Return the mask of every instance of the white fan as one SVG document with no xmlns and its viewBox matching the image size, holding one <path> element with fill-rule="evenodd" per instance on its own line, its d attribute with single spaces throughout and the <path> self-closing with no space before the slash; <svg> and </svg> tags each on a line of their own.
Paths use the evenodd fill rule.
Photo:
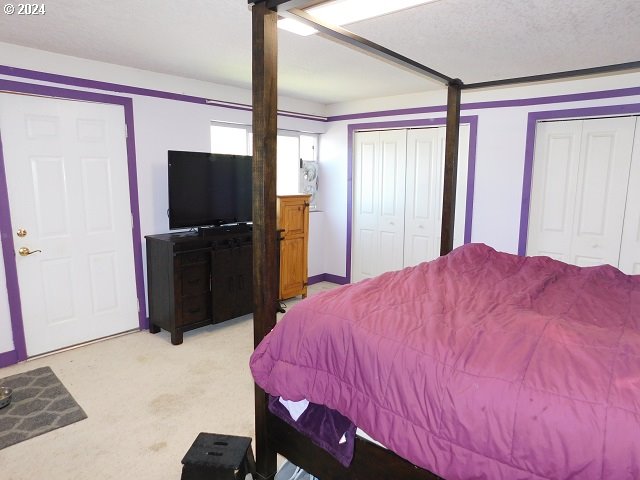
<svg viewBox="0 0 640 480">
<path fill-rule="evenodd" d="M 310 202 L 310 209 L 314 211 L 317 207 L 318 172 L 318 163 L 314 161 L 303 161 L 301 170 L 300 171 L 300 189 L 302 193 L 309 194 L 311 195 Z"/>
</svg>

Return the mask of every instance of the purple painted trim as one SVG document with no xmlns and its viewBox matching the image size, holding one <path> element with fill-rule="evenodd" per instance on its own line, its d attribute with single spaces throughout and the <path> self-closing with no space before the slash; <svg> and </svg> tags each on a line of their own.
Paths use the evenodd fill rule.
<svg viewBox="0 0 640 480">
<path fill-rule="evenodd" d="M 352 231 L 353 215 L 352 213 L 353 201 L 352 197 L 353 193 L 353 186 L 354 134 L 356 127 L 355 125 L 348 125 L 347 132 L 348 137 L 347 142 L 347 227 L 346 250 L 346 264 L 345 269 L 347 282 L 351 283 L 351 276 L 352 254 L 351 248 L 352 242 Z"/>
<path fill-rule="evenodd" d="M 0 237 L 2 245 L 3 258 L 5 269 L 6 284 L 14 348 L 15 362 L 27 359 L 26 350 L 26 345 L 23 325 L 21 303 L 15 257 L 15 249 L 13 239 L 10 212 L 2 140 L 0 131 Z M 2 358 L 6 360 L 7 356 Z"/>
<path fill-rule="evenodd" d="M 346 277 L 338 276 L 326 273 L 317 275 L 308 278 L 308 285 L 316 284 L 324 281 L 342 285 L 349 283 Z"/>
<path fill-rule="evenodd" d="M 446 106 L 437 105 L 439 106 L 418 107 L 414 107 L 401 109 L 385 110 L 360 113 L 339 115 L 327 117 L 328 122 L 362 119 L 367 118 L 387 116 L 408 115 L 415 114 L 434 113 L 446 111 Z"/>
<path fill-rule="evenodd" d="M 349 279 L 346 277 L 339 276 L 331 274 L 325 273 L 324 276 L 324 281 L 330 282 L 333 283 L 340 285 L 344 285 L 350 283 Z"/>
<path fill-rule="evenodd" d="M 467 182 L 467 193 L 465 217 L 465 221 L 464 244 L 471 243 L 473 223 L 473 207 L 475 187 L 475 177 L 476 163 L 477 143 L 478 121 L 478 116 L 473 117 L 461 117 L 464 118 L 474 118 L 475 120 L 469 122 L 470 126 L 469 148 L 468 159 Z"/>
<path fill-rule="evenodd" d="M 347 213 L 347 237 L 346 274 L 347 283 L 351 282 L 351 259 L 352 231 L 353 157 L 353 149 L 354 133 L 358 130 L 365 130 L 418 127 L 446 125 L 446 118 L 430 118 L 428 119 L 419 119 L 353 124 L 347 125 L 348 144 Z M 475 179 L 477 131 L 478 116 L 461 116 L 460 122 L 470 124 L 467 188 L 466 195 L 464 243 L 470 243 L 471 241 Z"/>
<path fill-rule="evenodd" d="M 0 65 L 0 75 L 5 75 L 61 84 L 83 88 L 88 88 L 128 94 L 145 96 L 213 106 L 244 111 L 252 111 L 251 105 L 225 101 L 174 93 L 151 89 L 69 76 Z M 290 117 L 327 122 L 326 117 L 295 112 L 278 110 L 280 116 Z"/>
<path fill-rule="evenodd" d="M 4 367 L 18 363 L 18 357 L 16 351 L 14 350 L 15 351 L 10 351 L 2 353 L 0 353 L 0 368 Z"/>
<path fill-rule="evenodd" d="M 0 79 L 0 90 L 32 94 L 58 98 L 121 105 L 124 110 L 125 121 L 128 131 L 128 135 L 126 143 L 129 181 L 129 188 L 131 212 L 133 217 L 133 224 L 132 236 L 136 283 L 136 290 L 140 306 L 139 319 L 139 325 L 141 329 L 148 328 L 148 321 L 146 317 L 144 278 L 143 273 L 141 233 L 139 207 L 133 111 L 133 102 L 131 98 L 81 91 L 72 90 L 55 87 L 4 80 Z M 0 143 L 0 234 L 2 238 L 3 254 L 7 276 L 7 284 L 14 341 L 18 360 L 23 360 L 27 358 L 20 302 L 20 296 L 12 235 L 6 176 L 4 168 L 4 160 Z"/>
<path fill-rule="evenodd" d="M 549 111 L 532 112 L 528 114 L 524 169 L 523 176 L 523 183 L 519 234 L 518 255 L 525 255 L 528 235 L 528 227 L 530 207 L 531 187 L 533 168 L 537 122 L 545 120 L 580 118 L 586 118 L 619 115 L 640 114 L 640 103 L 635 104 L 617 105 L 583 108 Z"/>
<path fill-rule="evenodd" d="M 325 281 L 326 274 L 320 274 L 308 278 L 307 283 L 308 285 L 312 285 Z"/>
<path fill-rule="evenodd" d="M 137 167 L 135 141 L 135 124 L 133 114 L 133 100 L 129 98 L 125 100 L 124 109 L 125 123 L 127 127 L 127 138 L 126 143 L 128 166 L 128 172 L 129 188 L 131 211 L 133 218 L 133 227 L 132 232 L 135 268 L 136 286 L 139 310 L 139 325 L 141 329 L 148 329 L 149 323 L 146 313 L 146 294 L 144 282 L 142 243 L 142 235 L 140 223 L 139 202 L 137 178 Z M 136 242 L 135 239 L 141 239 Z"/>
<path fill-rule="evenodd" d="M 572 94 L 559 95 L 543 97 L 468 103 L 463 103 L 460 110 L 486 109 L 495 108 L 516 107 L 569 102 L 603 99 L 616 98 L 636 95 L 640 95 L 640 87 L 630 87 L 628 88 Z M 447 110 L 445 105 L 438 106 L 418 107 L 401 109 L 387 110 L 332 116 L 328 117 L 327 121 L 332 122 L 386 116 L 392 116 L 444 112 Z"/>
</svg>

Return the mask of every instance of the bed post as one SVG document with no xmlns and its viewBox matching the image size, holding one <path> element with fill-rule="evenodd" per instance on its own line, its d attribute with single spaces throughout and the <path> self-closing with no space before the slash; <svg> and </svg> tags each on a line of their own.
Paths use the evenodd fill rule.
<svg viewBox="0 0 640 480">
<path fill-rule="evenodd" d="M 443 190 L 442 209 L 441 240 L 440 255 L 445 255 L 453 249 L 453 242 L 455 219 L 456 193 L 459 136 L 460 114 L 460 105 L 462 82 L 458 79 L 454 79 L 448 83 L 447 112 L 446 134 L 445 147 L 444 180 Z"/>
<path fill-rule="evenodd" d="M 276 321 L 278 275 L 277 271 L 276 214 L 276 150 L 277 128 L 277 13 L 268 9 L 266 1 L 255 1 L 252 9 L 253 33 L 252 65 L 253 101 L 253 262 L 254 328 L 254 346 L 256 346 L 275 325 Z M 255 391 L 256 455 L 257 472 L 260 478 L 272 479 L 276 472 L 276 451 L 269 447 L 267 394 L 256 385 Z"/>
</svg>

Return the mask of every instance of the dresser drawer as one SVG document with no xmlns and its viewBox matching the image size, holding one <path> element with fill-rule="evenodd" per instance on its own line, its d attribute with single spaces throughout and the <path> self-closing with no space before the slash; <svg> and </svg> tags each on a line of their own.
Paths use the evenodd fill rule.
<svg viewBox="0 0 640 480">
<path fill-rule="evenodd" d="M 204 321 L 210 318 L 209 309 L 211 298 L 208 293 L 196 296 L 183 297 L 182 302 L 182 313 L 181 317 L 183 326 L 193 323 Z"/>
<path fill-rule="evenodd" d="M 210 249 L 203 249 L 201 250 L 197 250 L 182 252 L 176 252 L 176 259 L 178 263 L 182 266 L 196 264 L 208 263 L 210 259 Z"/>
<path fill-rule="evenodd" d="M 208 264 L 198 264 L 191 266 L 180 268 L 181 294 L 182 296 L 195 295 L 210 291 L 210 287 L 209 268 Z"/>
</svg>

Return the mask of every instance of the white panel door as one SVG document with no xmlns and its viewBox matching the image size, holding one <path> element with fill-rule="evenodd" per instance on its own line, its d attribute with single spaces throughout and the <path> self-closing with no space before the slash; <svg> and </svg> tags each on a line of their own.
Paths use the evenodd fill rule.
<svg viewBox="0 0 640 480">
<path fill-rule="evenodd" d="M 535 157 L 533 168 L 527 246 L 527 254 L 546 256 L 570 263 L 571 246 L 572 242 L 576 192 L 577 188 L 582 128 L 582 121 L 570 121 L 568 122 L 546 122 L 538 124 L 536 134 Z"/>
<path fill-rule="evenodd" d="M 443 154 L 444 134 L 441 128 L 410 129 L 407 134 L 407 169 L 406 192 L 405 229 L 405 255 L 404 262 L 405 266 L 412 266 L 439 256 L 440 251 L 441 215 L 443 176 Z"/>
<path fill-rule="evenodd" d="M 404 203 L 406 156 L 406 133 L 402 130 L 358 132 L 355 137 L 353 177 L 352 281 L 357 281 L 378 275 L 383 272 L 403 268 Z"/>
<path fill-rule="evenodd" d="M 31 356 L 137 328 L 138 314 L 135 278 L 123 107 L 117 106 L 6 94 L 0 96 L 0 119 L 19 284 L 27 353 Z M 23 246 L 35 252 L 26 256 L 18 255 Z M 19 229 L 26 230 L 26 236 L 17 236 Z"/>
<path fill-rule="evenodd" d="M 356 134 L 353 165 L 352 230 L 352 281 L 357 281 L 375 276 L 376 267 L 369 259 L 377 257 L 378 253 L 378 206 L 380 194 L 378 190 L 379 138 L 379 132 L 362 132 Z"/>
<path fill-rule="evenodd" d="M 549 122 L 538 126 L 532 188 L 527 255 L 546 255 L 580 266 L 607 264 L 618 266 L 628 180 L 635 124 L 635 117 L 622 117 L 563 122 Z"/>
<path fill-rule="evenodd" d="M 571 250 L 571 263 L 582 266 L 609 264 L 617 267 L 619 263 L 621 241 L 635 125 L 635 118 L 630 117 L 585 120 L 583 126 L 581 151 L 578 178 L 573 242 Z"/>
<path fill-rule="evenodd" d="M 640 275 L 640 119 L 636 119 L 636 123 L 635 136 L 628 188 L 624 223 L 621 248 L 619 269 L 627 274 Z"/>
<path fill-rule="evenodd" d="M 436 128 L 412 129 L 407 131 L 407 153 L 404 266 L 411 266 L 437 258 L 440 254 L 442 213 L 442 193 L 444 178 L 444 157 L 446 130 L 445 126 Z M 454 247 L 462 245 L 464 241 L 464 231 L 466 208 L 466 192 L 468 167 L 469 125 L 460 125 L 456 199 L 456 213 L 454 239 Z"/>
</svg>

